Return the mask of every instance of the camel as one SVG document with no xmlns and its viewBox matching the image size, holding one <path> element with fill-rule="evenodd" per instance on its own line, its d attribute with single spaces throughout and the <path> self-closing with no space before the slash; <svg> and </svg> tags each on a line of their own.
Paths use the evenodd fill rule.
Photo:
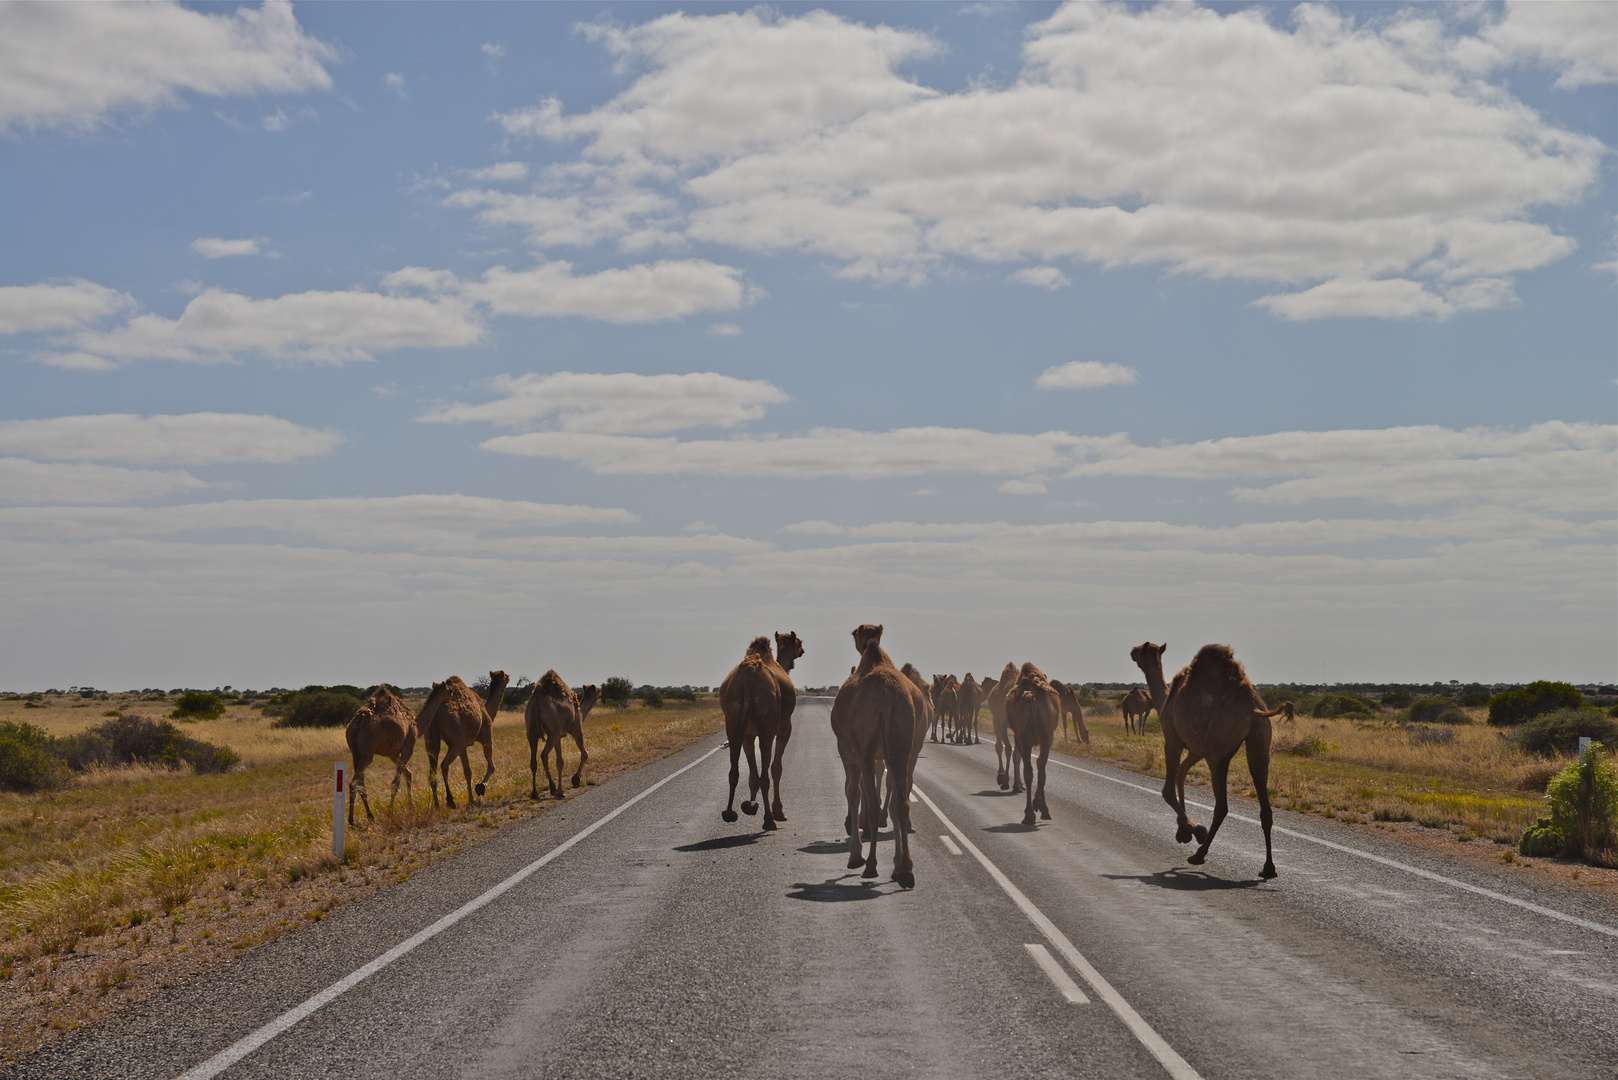
<svg viewBox="0 0 1618 1080">
<path fill-rule="evenodd" d="M 407 805 L 412 798 L 412 775 L 407 767 L 418 735 L 416 723 L 407 706 L 384 684 L 372 690 L 346 729 L 345 735 L 353 763 L 348 796 L 348 824 L 354 824 L 354 803 L 357 790 L 368 819 L 374 819 L 368 800 L 365 773 L 375 756 L 392 759 L 396 766 L 390 795 L 389 810 L 393 808 L 401 778 L 406 782 Z"/>
<path fill-rule="evenodd" d="M 1022 791 L 1022 780 L 1012 765 L 1012 742 L 1008 733 L 1005 706 L 1005 696 L 1018 678 L 1018 668 L 1014 662 L 1008 662 L 991 690 L 985 694 L 984 701 L 991 711 L 997 759 L 997 784 L 1003 790 Z"/>
<path fill-rule="evenodd" d="M 963 743 L 978 743 L 977 724 L 977 714 L 983 691 L 969 671 L 962 680 L 957 693 L 957 710 L 962 720 Z"/>
<path fill-rule="evenodd" d="M 942 728 L 945 741 L 959 744 L 958 681 L 953 675 L 935 676 L 933 680 L 932 697 L 935 714 L 933 726 L 933 741 L 938 741 L 939 728 Z"/>
<path fill-rule="evenodd" d="M 1052 679 L 1048 683 L 1057 691 L 1060 701 L 1061 722 L 1063 739 L 1067 742 L 1068 716 L 1072 716 L 1075 737 L 1087 745 L 1090 741 L 1082 710 L 1077 698 L 1077 694 L 1073 687 L 1060 681 Z"/>
<path fill-rule="evenodd" d="M 804 653 L 796 633 L 775 635 L 779 660 L 771 654 L 770 639 L 761 636 L 752 640 L 741 663 L 722 681 L 719 697 L 725 719 L 730 752 L 729 799 L 721 817 L 729 823 L 739 820 L 734 808 L 740 753 L 745 750 L 749 766 L 750 797 L 741 804 L 742 812 L 752 815 L 763 806 L 763 829 L 776 831 L 778 821 L 787 820 L 779 800 L 783 750 L 791 732 L 790 719 L 796 703 L 795 688 L 788 673 L 795 659 Z M 772 781 L 775 791 L 773 806 L 770 798 Z"/>
<path fill-rule="evenodd" d="M 1271 841 L 1273 815 L 1267 785 L 1271 743 L 1271 718 L 1284 714 L 1289 721 L 1295 715 L 1292 701 L 1269 710 L 1227 645 L 1207 645 L 1198 651 L 1191 664 L 1175 676 L 1172 687 L 1165 686 L 1161 658 L 1167 644 L 1144 643 L 1131 650 L 1131 658 L 1144 673 L 1163 733 L 1166 779 L 1161 795 L 1177 813 L 1177 842 L 1184 844 L 1195 838 L 1201 846 L 1187 860 L 1196 866 L 1204 863 L 1211 843 L 1227 813 L 1227 781 L 1229 765 L 1236 752 L 1245 745 L 1249 770 L 1260 807 L 1260 820 L 1266 843 L 1266 859 L 1260 878 L 1276 877 Z M 1188 771 L 1203 758 L 1208 761 L 1215 794 L 1214 815 L 1208 828 L 1193 824 L 1186 813 L 1184 788 Z"/>
<path fill-rule="evenodd" d="M 1013 770 L 1020 761 L 1022 778 L 1025 784 L 1025 813 L 1021 823 L 1026 827 L 1034 826 L 1036 809 L 1045 821 L 1051 818 L 1045 798 L 1046 767 L 1061 713 L 1060 695 L 1033 662 L 1025 662 L 1005 697 L 1005 715 L 1013 735 L 1014 749 Z M 1036 743 L 1039 749 L 1037 764 L 1037 791 L 1031 753 Z"/>
<path fill-rule="evenodd" d="M 940 705 L 941 697 L 947 676 L 934 674 L 930 686 L 924 688 L 928 694 L 930 704 L 933 708 L 934 716 L 931 726 L 931 742 L 939 742 L 939 722 L 942 712 Z"/>
<path fill-rule="evenodd" d="M 530 749 L 531 775 L 531 799 L 538 801 L 537 774 L 542 763 L 546 773 L 548 793 L 555 799 L 566 798 L 561 783 L 563 772 L 563 739 L 571 735 L 579 751 L 578 768 L 570 780 L 574 789 L 581 786 L 583 769 L 588 760 L 582 737 L 582 721 L 599 696 L 599 688 L 588 684 L 575 693 L 554 670 L 548 670 L 535 685 L 525 708 L 525 726 Z M 550 758 L 554 748 L 557 774 L 553 782 L 550 771 Z M 542 736 L 544 740 L 543 751 L 538 747 Z"/>
<path fill-rule="evenodd" d="M 913 678 L 900 671 L 880 646 L 882 625 L 863 624 L 852 632 L 861 662 L 839 691 L 832 708 L 832 721 L 845 771 L 845 794 L 851 826 L 849 830 L 849 870 L 863 866 L 862 878 L 877 877 L 878 807 L 877 761 L 879 750 L 889 774 L 886 807 L 893 821 L 895 845 L 893 879 L 906 889 L 916 885 L 909 843 L 910 823 L 909 796 L 913 767 L 929 723 L 927 695 L 918 673 Z M 862 830 L 871 845 L 868 857 L 862 857 Z"/>
<path fill-rule="evenodd" d="M 482 700 L 456 675 L 441 683 L 435 683 L 416 719 L 418 729 L 426 740 L 433 805 L 437 806 L 438 758 L 440 739 L 448 746 L 442 765 L 445 799 L 449 809 L 455 808 L 448 778 L 451 763 L 458 757 L 462 764 L 468 789 L 467 803 L 472 803 L 474 790 L 480 796 L 485 793 L 486 782 L 495 770 L 492 758 L 492 722 L 500 707 L 509 678 L 504 671 L 491 671 L 487 701 Z M 473 788 L 468 751 L 473 742 L 482 745 L 487 766 L 486 774 Z"/>
<path fill-rule="evenodd" d="M 1147 715 L 1155 707 L 1146 691 L 1139 687 L 1134 687 L 1120 700 L 1120 708 L 1126 728 L 1126 733 L 1146 735 L 1145 724 Z"/>
</svg>

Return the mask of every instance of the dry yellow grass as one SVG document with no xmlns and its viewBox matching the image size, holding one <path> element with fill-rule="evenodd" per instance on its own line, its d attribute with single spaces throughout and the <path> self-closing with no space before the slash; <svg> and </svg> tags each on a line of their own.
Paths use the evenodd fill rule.
<svg viewBox="0 0 1618 1080">
<path fill-rule="evenodd" d="M 502 713 L 494 727 L 495 773 L 485 797 L 471 809 L 433 811 L 429 805 L 425 748 L 419 744 L 411 764 L 416 777 L 414 800 L 385 813 L 392 763 L 381 759 L 370 770 L 376 823 L 349 830 L 343 865 L 330 852 L 332 762 L 347 757 L 341 729 L 277 730 L 256 710 L 235 706 L 217 720 L 184 724 L 185 733 L 240 752 L 244 767 L 226 775 L 206 775 L 144 767 L 103 770 L 78 776 L 67 790 L 33 795 L 0 794 L 0 1039 L 7 1059 L 230 955 L 286 932 L 554 804 L 529 801 L 528 749 L 520 710 Z M 666 755 L 723 726 L 712 700 L 690 707 L 597 711 L 584 725 L 591 760 L 584 778 L 592 784 Z M 22 701 L 0 701 L 0 719 L 30 722 L 58 736 L 86 730 L 117 706 L 152 717 L 166 716 L 173 703 L 51 699 L 44 708 L 24 709 Z M 481 749 L 473 747 L 475 776 L 482 776 Z M 465 792 L 458 764 L 451 780 Z"/>
</svg>

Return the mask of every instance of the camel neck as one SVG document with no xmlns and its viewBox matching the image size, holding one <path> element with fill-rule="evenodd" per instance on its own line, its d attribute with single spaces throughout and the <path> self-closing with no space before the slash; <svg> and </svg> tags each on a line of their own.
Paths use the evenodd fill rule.
<svg viewBox="0 0 1618 1080">
<path fill-rule="evenodd" d="M 1153 705 L 1160 715 L 1167 698 L 1167 687 L 1162 673 L 1161 660 L 1154 664 L 1142 664 L 1141 668 L 1146 678 Z"/>
</svg>

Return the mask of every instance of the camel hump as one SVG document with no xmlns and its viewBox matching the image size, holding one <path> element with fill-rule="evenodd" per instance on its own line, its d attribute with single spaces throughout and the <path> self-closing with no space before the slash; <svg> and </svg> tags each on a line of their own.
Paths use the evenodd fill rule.
<svg viewBox="0 0 1618 1080">
<path fill-rule="evenodd" d="M 1247 678 L 1241 664 L 1235 659 L 1233 651 L 1228 645 L 1210 644 L 1202 647 L 1195 656 L 1190 666 L 1191 674 L 1194 678 L 1242 683 L 1246 682 Z"/>
<path fill-rule="evenodd" d="M 552 669 L 547 671 L 535 684 L 534 693 L 561 699 L 565 699 L 571 696 L 572 692 L 568 685 L 556 671 Z"/>
<path fill-rule="evenodd" d="M 747 652 L 748 656 L 761 655 L 766 658 L 771 658 L 771 640 L 765 636 L 758 636 L 748 645 Z"/>
</svg>

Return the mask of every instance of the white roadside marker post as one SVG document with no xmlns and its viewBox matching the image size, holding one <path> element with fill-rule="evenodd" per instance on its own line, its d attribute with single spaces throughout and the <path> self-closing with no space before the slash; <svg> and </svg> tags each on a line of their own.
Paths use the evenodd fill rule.
<svg viewBox="0 0 1618 1080">
<path fill-rule="evenodd" d="M 333 854 L 340 863 L 344 860 L 345 848 L 344 842 L 346 766 L 346 761 L 336 761 L 335 766 L 334 801 L 333 808 Z"/>
</svg>

